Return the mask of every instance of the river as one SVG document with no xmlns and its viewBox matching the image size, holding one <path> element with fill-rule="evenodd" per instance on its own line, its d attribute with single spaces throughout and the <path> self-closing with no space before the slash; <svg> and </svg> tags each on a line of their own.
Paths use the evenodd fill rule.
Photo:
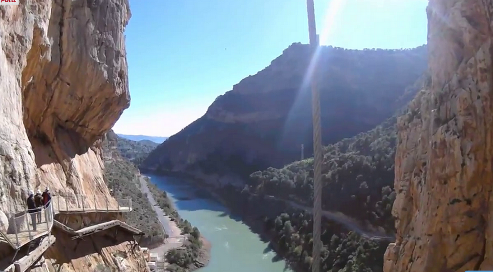
<svg viewBox="0 0 493 272">
<path fill-rule="evenodd" d="M 286 267 L 286 262 L 278 258 L 274 252 L 268 248 L 268 244 L 260 240 L 259 236 L 251 231 L 239 218 L 229 213 L 227 208 L 213 199 L 200 195 L 195 194 L 196 188 L 180 179 L 168 177 L 149 175 L 151 181 L 161 189 L 167 192 L 168 196 L 174 203 L 177 210 L 182 218 L 188 220 L 192 225 L 197 227 L 205 238 L 212 244 L 211 255 L 209 265 L 196 271 L 201 272 L 218 272 L 223 271 L 246 272 L 280 272 L 284 271 L 289 272 L 293 271 Z"/>
</svg>

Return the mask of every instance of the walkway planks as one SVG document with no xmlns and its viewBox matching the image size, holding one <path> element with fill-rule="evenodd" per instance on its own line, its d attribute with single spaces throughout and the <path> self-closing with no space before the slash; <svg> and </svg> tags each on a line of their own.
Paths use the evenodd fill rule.
<svg viewBox="0 0 493 272">
<path fill-rule="evenodd" d="M 123 222 L 119 220 L 114 220 L 106 222 L 87 227 L 81 229 L 76 231 L 69 227 L 55 220 L 55 226 L 69 234 L 73 235 L 72 239 L 76 239 L 96 233 L 110 228 L 117 227 L 117 226 L 126 230 L 136 235 L 140 235 L 144 234 L 142 231 Z"/>
<path fill-rule="evenodd" d="M 126 212 L 131 212 L 133 208 L 129 207 L 125 207 L 122 206 L 115 208 L 107 208 L 109 209 L 103 208 L 79 208 L 71 207 L 67 210 L 57 210 L 55 207 L 55 213 L 60 214 L 70 214 L 91 213 L 105 213 Z"/>
<path fill-rule="evenodd" d="M 13 225 L 15 233 L 0 233 L 0 243 L 5 243 L 10 245 L 17 253 L 29 243 L 37 239 L 41 238 L 41 242 L 34 250 L 7 267 L 5 271 L 14 272 L 23 272 L 29 269 L 44 253 L 56 240 L 55 236 L 50 234 L 53 225 L 66 232 L 73 235 L 72 239 L 76 239 L 89 235 L 114 227 L 119 227 L 135 235 L 143 235 L 144 233 L 138 229 L 127 224 L 119 220 L 114 220 L 102 223 L 75 231 L 54 219 L 54 214 L 79 214 L 102 213 L 109 213 L 132 212 L 132 203 L 131 199 L 127 199 L 122 203 L 118 202 L 115 204 L 110 202 L 107 196 L 105 196 L 103 205 L 96 204 L 97 196 L 94 196 L 94 205 L 88 205 L 86 196 L 75 196 L 76 204 L 69 202 L 64 198 L 63 203 L 58 195 L 56 203 L 52 200 L 50 208 L 53 208 L 50 218 L 46 218 L 46 212 L 42 212 L 42 218 L 41 223 L 37 223 L 35 232 L 33 228 L 30 214 L 26 213 L 13 219 L 17 225 Z M 119 204 L 126 204 L 121 206 Z"/>
<path fill-rule="evenodd" d="M 54 206 L 56 213 L 75 213 L 98 212 L 128 212 L 132 211 L 132 198 L 124 198 L 114 199 L 113 197 L 106 195 L 82 195 L 78 194 L 71 196 L 65 196 L 57 195 L 52 197 L 52 202 Z"/>
<path fill-rule="evenodd" d="M 16 272 L 23 272 L 29 269 L 44 253 L 50 246 L 54 244 L 56 239 L 54 235 L 50 235 L 46 237 L 40 242 L 39 246 L 27 255 L 18 260 L 14 263 L 15 271 Z"/>
<path fill-rule="evenodd" d="M 10 244 L 15 248 L 19 248 L 25 245 L 31 241 L 42 236 L 47 234 L 50 230 L 49 226 L 46 222 L 45 214 L 43 212 L 41 223 L 38 223 L 36 231 L 32 230 L 31 218 L 27 215 L 26 217 L 28 221 L 23 224 L 30 224 L 29 229 L 25 228 L 17 232 L 17 238 L 15 233 L 7 234 L 3 234 L 7 239 L 0 235 L 0 243 L 6 243 Z M 55 214 L 77 214 L 100 213 L 109 213 L 128 212 L 132 211 L 132 207 L 121 207 L 113 209 L 90 209 L 70 208 L 68 211 L 64 210 L 61 211 L 55 210 Z"/>
<path fill-rule="evenodd" d="M 31 219 L 30 214 L 26 214 L 24 220 L 18 220 L 17 233 L 4 233 L 0 238 L 0 242 L 9 243 L 14 249 L 19 248 L 25 245 L 31 241 L 48 234 L 50 231 L 50 222 L 48 222 L 44 212 L 41 212 L 41 223 L 37 223 L 36 232 L 31 228 L 33 228 Z M 3 236 L 7 237 L 7 241 L 2 237 Z M 24 225 L 26 227 L 20 227 Z"/>
</svg>

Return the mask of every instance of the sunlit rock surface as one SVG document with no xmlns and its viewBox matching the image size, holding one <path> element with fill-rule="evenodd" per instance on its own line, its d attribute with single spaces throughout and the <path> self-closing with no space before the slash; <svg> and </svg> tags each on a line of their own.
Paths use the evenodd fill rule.
<svg viewBox="0 0 493 272">
<path fill-rule="evenodd" d="M 415 98 L 409 108 L 409 113 L 398 120 L 399 138 L 396 157 L 395 189 L 398 194 L 392 211 L 396 217 L 397 241 L 388 247 L 385 257 L 385 272 L 432 272 L 478 270 L 493 270 L 493 201 L 491 197 L 493 186 L 492 166 L 493 150 L 493 124 L 492 99 L 493 95 L 492 38 L 492 24 L 493 0 L 430 0 L 428 8 L 428 39 L 431 79 L 424 90 Z"/>
<path fill-rule="evenodd" d="M 0 117 L 0 228 L 8 229 L 7 217 L 24 205 L 28 190 L 49 188 L 54 195 L 95 194 L 110 195 L 103 179 L 103 166 L 99 139 L 110 129 L 130 102 L 128 88 L 127 65 L 123 31 L 130 17 L 128 0 L 87 1 L 83 0 L 21 0 L 20 6 L 0 6 Z M 117 268 L 114 261 L 104 257 L 105 253 L 112 252 L 112 248 L 103 250 L 101 257 L 94 257 L 95 262 L 103 262 L 113 268 Z M 75 264 L 71 267 L 75 271 L 86 271 Z M 123 249 L 124 245 L 115 244 L 116 248 Z M 55 247 L 64 242 L 58 239 Z"/>
</svg>

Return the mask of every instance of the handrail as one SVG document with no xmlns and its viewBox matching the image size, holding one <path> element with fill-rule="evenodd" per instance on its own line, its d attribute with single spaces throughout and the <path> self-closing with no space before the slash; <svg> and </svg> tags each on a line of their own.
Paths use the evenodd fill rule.
<svg viewBox="0 0 493 272">
<path fill-rule="evenodd" d="M 11 241 L 10 240 L 6 234 L 2 231 L 0 231 L 0 235 L 4 241 L 5 240 L 9 245 L 10 243 L 11 247 L 16 248 L 16 245 Z"/>
<path fill-rule="evenodd" d="M 17 272 L 18 271 L 22 272 L 24 271 L 28 271 L 31 266 L 37 262 L 48 248 L 55 243 L 57 237 L 53 236 L 46 236 L 45 238 L 41 240 L 40 244 L 32 251 L 18 260 L 14 262 L 15 271 Z"/>
<path fill-rule="evenodd" d="M 128 198 L 116 199 L 107 195 L 99 194 L 89 196 L 80 194 L 65 196 L 58 195 L 52 196 L 51 200 L 45 206 L 34 209 L 30 209 L 20 206 L 15 207 L 18 212 L 11 216 L 11 221 L 8 230 L 4 231 L 0 230 L 0 240 L 4 239 L 6 242 L 16 250 L 32 240 L 47 234 L 51 235 L 51 230 L 54 223 L 54 214 L 62 212 L 128 212 L 132 211 L 132 199 Z"/>
<path fill-rule="evenodd" d="M 51 196 L 54 204 L 54 209 L 56 213 L 65 212 L 91 212 L 98 211 L 105 212 L 103 211 L 110 212 L 119 211 L 124 212 L 132 210 L 132 198 L 126 198 L 116 199 L 107 195 L 101 194 L 96 194 L 91 196 L 79 194 L 65 196 L 59 195 Z"/>
<path fill-rule="evenodd" d="M 102 231 L 117 226 L 122 228 L 137 235 L 145 234 L 141 230 L 119 220 L 113 220 L 97 224 L 90 226 L 77 230 L 75 230 L 58 221 L 55 220 L 55 226 L 61 230 L 74 236 L 72 239 L 79 238 L 83 236 L 90 235 L 96 232 Z"/>
<path fill-rule="evenodd" d="M 6 231 L 0 231 L 0 235 L 15 249 L 17 249 L 29 242 L 46 234 L 51 235 L 51 230 L 53 226 L 54 217 L 53 206 L 50 200 L 46 205 L 33 209 L 24 209 L 17 213 L 11 216 L 11 223 Z"/>
</svg>

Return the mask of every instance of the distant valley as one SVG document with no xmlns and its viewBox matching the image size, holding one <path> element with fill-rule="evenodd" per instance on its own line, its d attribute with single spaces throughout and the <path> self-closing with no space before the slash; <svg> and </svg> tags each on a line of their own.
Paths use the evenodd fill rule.
<svg viewBox="0 0 493 272">
<path fill-rule="evenodd" d="M 169 138 L 167 137 L 154 136 L 140 135 L 131 135 L 121 134 L 117 134 L 119 137 L 130 140 L 135 141 L 141 141 L 146 140 L 151 141 L 155 143 L 161 144 L 162 143 Z"/>
</svg>

